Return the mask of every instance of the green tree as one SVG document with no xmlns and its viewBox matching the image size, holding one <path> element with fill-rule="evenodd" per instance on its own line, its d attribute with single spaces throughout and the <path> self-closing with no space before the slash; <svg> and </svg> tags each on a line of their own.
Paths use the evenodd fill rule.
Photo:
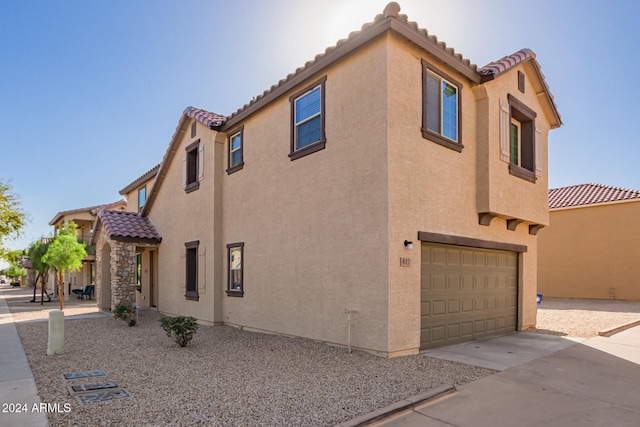
<svg viewBox="0 0 640 427">
<path fill-rule="evenodd" d="M 7 269 L 3 270 L 3 274 L 11 278 L 23 277 L 27 274 L 25 269 L 14 264 L 11 264 Z"/>
<path fill-rule="evenodd" d="M 58 234 L 49 245 L 47 250 L 42 259 L 43 262 L 57 270 L 59 277 L 59 295 L 63 295 L 62 274 L 64 270 L 79 271 L 82 267 L 82 260 L 87 256 L 84 242 L 81 243 L 77 241 L 76 232 L 77 225 L 73 222 L 70 223 L 60 228 Z M 63 298 L 60 296 L 60 310 L 63 310 Z"/>
<path fill-rule="evenodd" d="M 8 236 L 15 235 L 17 236 L 26 223 L 27 219 L 27 215 L 22 209 L 21 203 L 19 198 L 16 194 L 12 192 L 10 185 L 0 181 L 0 251 L 4 253 L 3 239 Z"/>
<path fill-rule="evenodd" d="M 44 288 L 48 275 L 49 269 L 51 268 L 43 259 L 48 249 L 50 243 L 48 239 L 41 239 L 31 244 L 28 250 L 28 255 L 31 261 L 32 267 L 38 274 L 36 278 L 36 285 L 40 278 L 41 286 L 41 305 L 44 303 Z M 35 286 L 34 289 L 34 297 L 32 302 L 35 302 Z"/>
<path fill-rule="evenodd" d="M 23 277 L 27 274 L 26 270 L 22 266 L 22 262 L 25 252 L 21 250 L 15 250 L 13 251 L 4 251 L 0 254 L 0 258 L 2 258 L 9 263 L 9 267 L 2 271 L 1 273 L 11 278 Z"/>
</svg>

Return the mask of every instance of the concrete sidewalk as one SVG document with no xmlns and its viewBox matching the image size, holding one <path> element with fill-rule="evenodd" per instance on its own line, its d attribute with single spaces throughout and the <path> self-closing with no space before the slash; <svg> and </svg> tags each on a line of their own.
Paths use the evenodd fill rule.
<svg viewBox="0 0 640 427">
<path fill-rule="evenodd" d="M 47 416 L 45 412 L 34 411 L 34 404 L 39 405 L 41 403 L 31 369 L 16 329 L 12 315 L 9 310 L 5 300 L 4 291 L 0 290 L 0 420 L 0 426 L 10 426 L 31 427 L 48 426 Z"/>
<path fill-rule="evenodd" d="M 521 427 L 534 426 L 637 426 L 640 418 L 640 325 L 608 338 L 598 337 L 577 341 L 566 340 L 566 345 L 553 341 L 566 339 L 555 337 L 548 342 L 548 354 L 519 365 L 511 360 L 513 366 L 502 365 L 502 372 L 460 387 L 456 393 L 370 425 L 393 427 L 432 427 L 459 426 L 488 427 L 517 425 Z M 448 351 L 454 361 L 466 357 L 464 362 L 484 366 L 492 360 L 490 339 L 479 343 L 470 343 L 453 348 L 438 350 L 438 357 L 444 357 Z M 499 342 L 494 346 L 496 361 L 510 357 L 506 355 L 522 352 L 522 343 L 532 343 L 538 338 L 527 332 L 492 339 Z M 522 353 L 523 361 L 528 357 Z M 535 346 L 529 346 L 535 352 Z"/>
</svg>

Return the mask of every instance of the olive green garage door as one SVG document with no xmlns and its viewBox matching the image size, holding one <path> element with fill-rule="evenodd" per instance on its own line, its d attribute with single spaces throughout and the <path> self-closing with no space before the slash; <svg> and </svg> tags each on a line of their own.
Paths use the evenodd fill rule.
<svg viewBox="0 0 640 427">
<path fill-rule="evenodd" d="M 515 331 L 517 322 L 518 254 L 514 252 L 429 243 L 421 243 L 421 349 L 458 343 L 488 336 Z"/>
</svg>

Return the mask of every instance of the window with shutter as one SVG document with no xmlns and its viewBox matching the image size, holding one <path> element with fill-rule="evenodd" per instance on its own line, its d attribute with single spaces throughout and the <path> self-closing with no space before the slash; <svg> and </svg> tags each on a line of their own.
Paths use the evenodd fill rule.
<svg viewBox="0 0 640 427">
<path fill-rule="evenodd" d="M 508 140 L 509 148 L 509 172 L 513 175 L 534 183 L 538 176 L 542 173 L 540 164 L 539 143 L 539 137 L 537 136 L 535 124 L 536 113 L 509 93 L 508 97 L 509 113 L 510 118 L 508 132 L 503 125 L 502 110 L 502 101 L 501 104 L 501 148 L 504 147 L 505 140 Z"/>
</svg>

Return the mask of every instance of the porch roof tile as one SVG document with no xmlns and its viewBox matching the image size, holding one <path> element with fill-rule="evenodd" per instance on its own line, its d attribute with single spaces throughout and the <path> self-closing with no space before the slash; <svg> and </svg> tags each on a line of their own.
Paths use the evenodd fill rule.
<svg viewBox="0 0 640 427">
<path fill-rule="evenodd" d="M 98 219 L 102 224 L 106 233 L 112 240 L 121 241 L 136 241 L 154 243 L 160 243 L 162 239 L 160 234 L 147 217 L 141 217 L 138 213 L 122 211 L 111 211 L 103 210 L 98 213 Z"/>
</svg>

